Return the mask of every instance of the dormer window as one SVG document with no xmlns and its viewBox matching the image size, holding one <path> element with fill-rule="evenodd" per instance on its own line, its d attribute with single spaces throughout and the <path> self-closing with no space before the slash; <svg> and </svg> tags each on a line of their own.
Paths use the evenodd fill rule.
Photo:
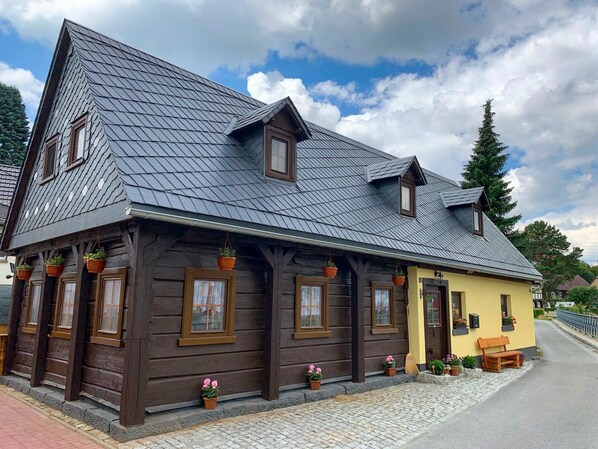
<svg viewBox="0 0 598 449">
<path fill-rule="evenodd" d="M 86 134 L 87 122 L 87 117 L 85 116 L 74 122 L 71 128 L 71 132 L 70 145 L 68 159 L 68 168 L 83 162 L 85 153 Z"/>
<path fill-rule="evenodd" d="M 407 179 L 402 178 L 400 184 L 400 194 L 401 214 L 408 216 L 415 217 L 415 184 L 411 181 Z"/>
<path fill-rule="evenodd" d="M 54 178 L 55 174 L 56 166 L 56 157 L 58 146 L 58 134 L 46 142 L 45 146 L 43 167 L 42 172 L 42 178 L 41 182 L 44 182 Z"/>
<path fill-rule="evenodd" d="M 265 161 L 266 168 L 265 172 L 266 176 L 291 181 L 295 181 L 295 139 L 293 135 L 280 130 L 268 127 L 266 132 Z"/>
<path fill-rule="evenodd" d="M 472 207 L 473 213 L 473 224 L 474 234 L 481 236 L 483 236 L 483 216 L 481 208 L 477 205 L 473 205 Z"/>
</svg>

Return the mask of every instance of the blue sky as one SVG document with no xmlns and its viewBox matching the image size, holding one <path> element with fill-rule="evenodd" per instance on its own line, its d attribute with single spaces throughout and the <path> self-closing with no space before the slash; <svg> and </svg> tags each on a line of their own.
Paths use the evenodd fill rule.
<svg viewBox="0 0 598 449">
<path fill-rule="evenodd" d="M 289 95 L 305 118 L 398 156 L 416 154 L 423 166 L 458 180 L 476 138 L 485 99 L 493 98 L 496 130 L 509 148 L 508 177 L 523 220 L 521 226 L 540 218 L 559 227 L 574 245 L 584 248 L 584 260 L 595 265 L 598 261 L 598 203 L 594 198 L 598 168 L 598 10 L 596 1 L 540 0 L 473 1 L 357 0 L 334 1 L 250 0 L 92 0 L 74 3 L 70 0 L 0 0 L 0 80 L 20 88 L 30 117 L 34 117 L 63 17 L 267 102 Z"/>
</svg>

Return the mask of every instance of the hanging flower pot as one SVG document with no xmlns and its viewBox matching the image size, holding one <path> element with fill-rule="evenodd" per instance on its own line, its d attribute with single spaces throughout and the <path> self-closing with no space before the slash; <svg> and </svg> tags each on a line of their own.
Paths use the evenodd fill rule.
<svg viewBox="0 0 598 449">
<path fill-rule="evenodd" d="M 329 254 L 329 256 L 325 263 L 323 267 L 323 276 L 326 278 L 335 278 L 338 270 L 331 256 L 331 254 Z"/>
<path fill-rule="evenodd" d="M 217 260 L 218 262 L 218 266 L 220 270 L 229 271 L 233 270 L 236 262 L 236 251 L 229 246 L 224 246 L 226 247 L 220 249 L 220 252 Z"/>
<path fill-rule="evenodd" d="M 107 255 L 102 246 L 97 251 L 88 253 L 86 253 L 83 257 L 85 261 L 88 272 L 93 273 L 101 273 L 105 270 Z"/>
<path fill-rule="evenodd" d="M 28 280 L 30 279 L 32 274 L 33 268 L 31 265 L 27 264 L 22 264 L 15 267 L 16 275 L 19 280 Z"/>
<path fill-rule="evenodd" d="M 49 277 L 60 277 L 63 271 L 64 267 L 64 257 L 59 253 L 58 253 L 46 261 L 45 265 L 46 269 L 46 272 Z"/>
<path fill-rule="evenodd" d="M 395 271 L 392 276 L 392 281 L 395 286 L 403 286 L 406 278 L 404 273 L 401 268 L 397 265 L 397 267 Z"/>
</svg>

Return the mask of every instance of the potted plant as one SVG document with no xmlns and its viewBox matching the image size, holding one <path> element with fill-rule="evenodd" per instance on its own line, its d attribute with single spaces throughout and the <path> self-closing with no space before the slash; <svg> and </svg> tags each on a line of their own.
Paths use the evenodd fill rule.
<svg viewBox="0 0 598 449">
<path fill-rule="evenodd" d="M 460 318 L 454 318 L 453 321 L 453 327 L 454 329 L 458 329 L 467 328 L 467 322 L 465 319 L 458 317 Z"/>
<path fill-rule="evenodd" d="M 457 355 L 453 354 L 448 354 L 444 362 L 450 366 L 450 375 L 453 376 L 458 376 L 460 371 L 461 361 L 461 360 Z"/>
<path fill-rule="evenodd" d="M 393 357 L 392 355 L 388 355 L 385 360 L 384 364 L 385 372 L 388 377 L 392 377 L 396 376 L 396 362 Z"/>
<path fill-rule="evenodd" d="M 331 258 L 329 258 L 325 263 L 323 269 L 323 273 L 324 277 L 329 278 L 335 278 L 337 273 L 338 269 L 335 264 Z"/>
<path fill-rule="evenodd" d="M 205 410 L 215 410 L 218 399 L 218 396 L 220 389 L 218 385 L 218 381 L 207 378 L 203 381 L 202 391 L 201 393 L 203 399 Z"/>
<path fill-rule="evenodd" d="M 511 315 L 512 316 L 503 316 L 502 319 L 502 325 L 505 326 L 514 326 L 516 323 L 516 319 L 515 317 Z"/>
<path fill-rule="evenodd" d="M 445 375 L 449 375 L 450 373 L 450 366 L 446 364 L 445 363 L 444 368 L 443 374 Z"/>
<path fill-rule="evenodd" d="M 471 369 L 476 368 L 477 365 L 475 357 L 470 355 L 467 355 L 462 358 L 462 364 L 464 368 Z"/>
<path fill-rule="evenodd" d="M 105 270 L 107 256 L 106 252 L 103 247 L 99 247 L 97 251 L 88 253 L 86 253 L 83 257 L 86 263 L 87 269 L 90 273 L 101 273 Z"/>
<path fill-rule="evenodd" d="M 441 375 L 443 375 L 444 371 L 445 363 L 441 360 L 437 359 L 433 359 L 428 362 L 432 374 L 440 376 Z"/>
<path fill-rule="evenodd" d="M 395 286 L 403 286 L 405 282 L 405 275 L 401 268 L 399 267 L 398 266 L 392 276 L 392 281 Z"/>
<path fill-rule="evenodd" d="M 312 364 L 313 365 L 309 365 L 307 374 L 310 382 L 310 386 L 312 390 L 319 390 L 320 388 L 321 381 L 322 377 L 322 372 L 321 368 L 317 367 L 316 366 Z"/>
<path fill-rule="evenodd" d="M 218 258 L 218 266 L 220 270 L 229 271 L 233 270 L 236 262 L 236 251 L 231 247 L 226 244 L 222 249 L 221 247 Z"/>
<path fill-rule="evenodd" d="M 46 272 L 48 276 L 53 277 L 60 277 L 63 271 L 64 267 L 64 263 L 65 259 L 60 253 L 56 253 L 56 254 L 45 262 Z"/>
<path fill-rule="evenodd" d="M 26 263 L 24 263 L 15 267 L 16 275 L 19 280 L 29 280 L 32 274 L 33 268 L 34 267 Z"/>
</svg>

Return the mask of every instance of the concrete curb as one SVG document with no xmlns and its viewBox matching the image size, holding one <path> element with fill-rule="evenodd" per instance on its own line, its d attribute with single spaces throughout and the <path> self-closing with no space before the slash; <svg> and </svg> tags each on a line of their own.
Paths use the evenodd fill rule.
<svg viewBox="0 0 598 449">
<path fill-rule="evenodd" d="M 598 341 L 568 326 L 561 322 L 557 319 L 550 320 L 555 326 L 576 339 L 589 346 L 593 349 L 598 351 Z"/>
</svg>

